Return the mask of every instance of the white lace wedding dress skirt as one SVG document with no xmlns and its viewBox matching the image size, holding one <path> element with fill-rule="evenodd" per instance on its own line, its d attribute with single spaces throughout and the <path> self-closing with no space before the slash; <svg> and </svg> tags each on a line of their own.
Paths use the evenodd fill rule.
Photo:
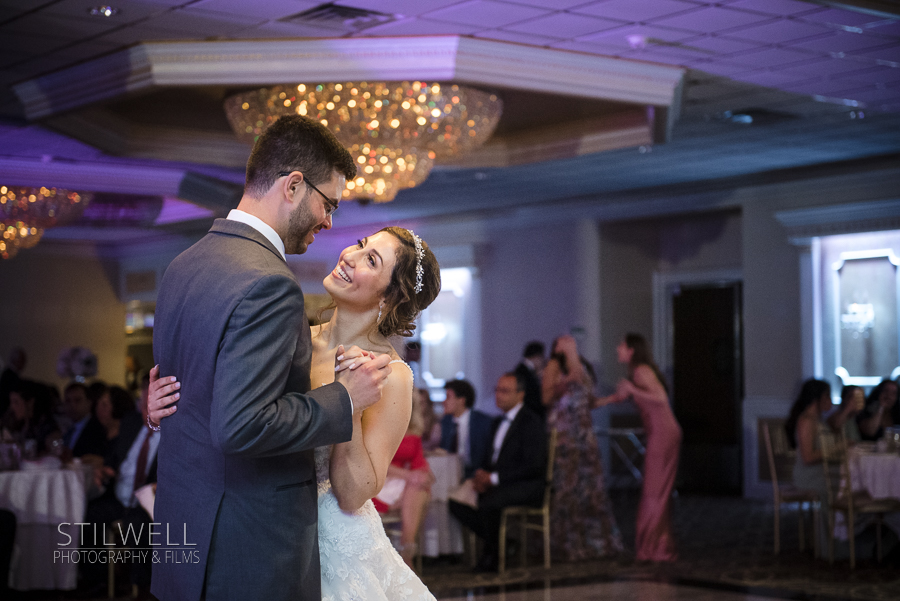
<svg viewBox="0 0 900 601">
<path fill-rule="evenodd" d="M 341 510 L 331 488 L 328 469 L 331 447 L 316 448 L 315 455 L 318 489 L 318 531 L 323 601 L 358 600 L 362 601 L 389 600 L 431 601 L 435 599 L 411 569 L 405 564 L 385 533 L 381 520 L 371 500 L 355 512 L 347 513 Z"/>
</svg>

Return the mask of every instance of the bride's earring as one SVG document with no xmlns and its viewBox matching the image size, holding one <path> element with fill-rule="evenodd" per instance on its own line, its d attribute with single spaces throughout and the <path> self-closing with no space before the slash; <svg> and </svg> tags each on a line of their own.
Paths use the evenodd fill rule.
<svg viewBox="0 0 900 601">
<path fill-rule="evenodd" d="M 376 322 L 377 323 L 381 321 L 384 304 L 384 303 L 383 299 L 380 303 L 379 308 L 379 312 L 377 317 Z"/>
</svg>

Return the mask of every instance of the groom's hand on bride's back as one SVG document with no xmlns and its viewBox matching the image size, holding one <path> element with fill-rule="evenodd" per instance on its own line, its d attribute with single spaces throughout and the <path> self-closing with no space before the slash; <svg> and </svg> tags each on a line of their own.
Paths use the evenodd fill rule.
<svg viewBox="0 0 900 601">
<path fill-rule="evenodd" d="M 334 380 L 345 386 L 352 400 L 354 412 L 359 413 L 363 411 L 380 400 L 383 387 L 391 372 L 390 361 L 390 356 L 386 354 L 376 356 L 355 346 L 345 352 L 342 345 L 336 350 L 335 363 L 336 375 Z"/>
</svg>

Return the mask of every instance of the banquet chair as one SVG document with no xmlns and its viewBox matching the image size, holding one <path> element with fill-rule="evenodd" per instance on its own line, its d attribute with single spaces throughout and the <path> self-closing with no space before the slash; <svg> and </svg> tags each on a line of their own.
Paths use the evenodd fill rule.
<svg viewBox="0 0 900 601">
<path fill-rule="evenodd" d="M 824 433 L 820 433 L 820 445 L 822 449 L 826 485 L 830 507 L 828 525 L 829 547 L 829 562 L 834 563 L 834 530 L 837 512 L 844 514 L 846 520 L 850 555 L 850 567 L 855 570 L 855 520 L 858 514 L 871 514 L 875 517 L 877 559 L 880 564 L 882 557 L 882 527 L 884 514 L 900 511 L 900 502 L 892 499 L 875 500 L 865 491 L 853 492 L 847 447 L 846 436 L 842 430 L 839 438 L 833 443 Z M 838 482 L 834 482 L 833 470 L 828 467 L 838 463 L 840 467 Z"/>
<path fill-rule="evenodd" d="M 402 520 L 400 508 L 388 510 L 388 512 L 379 514 L 385 529 L 385 531 L 389 538 L 397 537 L 398 539 L 402 534 Z M 420 526 L 416 536 L 417 544 L 413 560 L 416 572 L 420 577 L 422 574 L 422 557 L 424 537 L 424 517 Z"/>
<path fill-rule="evenodd" d="M 501 516 L 499 539 L 499 571 L 501 575 L 505 574 L 506 564 L 506 548 L 507 526 L 508 519 L 514 517 L 520 517 L 520 556 L 522 568 L 527 564 L 527 553 L 526 538 L 528 529 L 542 532 L 544 545 L 543 549 L 544 565 L 545 569 L 549 569 L 551 565 L 550 548 L 550 505 L 552 493 L 553 471 L 557 438 L 557 431 L 554 427 L 549 434 L 548 459 L 543 503 L 541 507 L 521 506 L 511 506 L 503 509 Z M 541 523 L 534 523 L 529 520 L 533 518 L 541 518 Z"/>
<path fill-rule="evenodd" d="M 108 524 L 108 529 L 106 532 L 106 544 L 112 546 L 114 545 L 117 551 L 123 551 L 132 550 L 130 545 L 128 545 L 115 533 L 125 531 L 126 527 L 123 520 L 116 520 Z M 115 577 L 116 573 L 116 562 L 108 562 L 107 587 L 107 595 L 109 599 L 114 599 L 116 595 Z M 138 597 L 138 586 L 133 584 L 132 587 L 132 598 Z"/>
<path fill-rule="evenodd" d="M 812 521 L 811 525 L 814 555 L 817 553 L 816 528 L 818 517 L 819 498 L 815 492 L 798 489 L 792 486 L 779 483 L 775 458 L 776 454 L 769 423 L 763 423 L 762 428 L 773 491 L 774 515 L 774 554 L 779 554 L 781 545 L 780 534 L 781 508 L 783 504 L 798 504 L 799 544 L 801 552 L 805 549 L 804 516 L 803 504 L 808 504 L 812 514 Z M 777 448 L 783 452 L 788 448 L 787 440 L 782 428 L 776 428 L 776 435 L 780 435 L 777 441 Z"/>
</svg>

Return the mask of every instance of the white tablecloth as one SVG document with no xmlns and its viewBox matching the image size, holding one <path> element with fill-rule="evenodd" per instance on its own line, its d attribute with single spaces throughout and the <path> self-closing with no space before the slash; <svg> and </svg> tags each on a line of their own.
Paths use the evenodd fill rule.
<svg viewBox="0 0 900 601">
<path fill-rule="evenodd" d="M 851 477 L 851 486 L 854 491 L 866 491 L 874 499 L 900 499 L 900 454 L 894 453 L 874 453 L 851 451 L 848 457 Z"/>
<path fill-rule="evenodd" d="M 432 500 L 423 522 L 423 556 L 434 557 L 445 554 L 461 554 L 463 550 L 462 532 L 459 523 L 449 514 L 448 505 L 448 494 L 459 485 L 462 475 L 462 465 L 460 459 L 457 455 L 435 455 L 426 457 L 430 467 L 435 476 L 436 480 L 431 489 Z"/>
<path fill-rule="evenodd" d="M 79 527 L 73 524 L 84 521 L 88 482 L 86 470 L 79 469 L 55 469 L 0 472 L 0 508 L 12 511 L 17 518 L 16 543 L 8 586 L 17 590 L 56 589 L 70 590 L 77 587 L 77 563 L 54 561 L 54 552 L 62 549 L 57 544 L 71 543 L 62 548 L 76 551 Z M 60 528 L 72 538 L 68 539 L 60 533 Z M 64 522 L 71 525 L 60 527 Z"/>
<path fill-rule="evenodd" d="M 851 487 L 854 492 L 866 492 L 874 499 L 900 499 L 900 456 L 896 453 L 881 453 L 871 452 L 861 447 L 854 447 L 849 450 L 848 459 Z M 848 540 L 847 525 L 842 514 L 838 512 L 835 522 L 834 535 L 840 540 Z M 883 523 L 900 536 L 900 512 L 884 514 Z M 871 523 L 871 516 L 856 515 L 854 531 L 857 535 Z"/>
</svg>

